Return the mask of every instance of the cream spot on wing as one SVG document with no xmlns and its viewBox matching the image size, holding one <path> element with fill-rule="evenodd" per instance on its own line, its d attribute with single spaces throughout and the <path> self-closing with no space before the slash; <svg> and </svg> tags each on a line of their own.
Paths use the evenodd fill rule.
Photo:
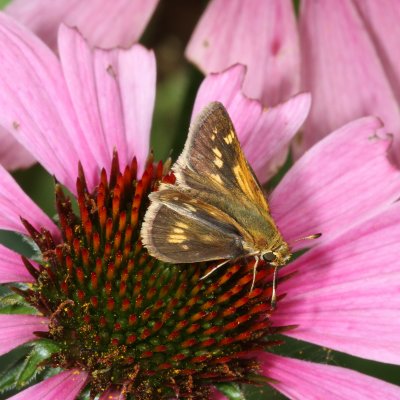
<svg viewBox="0 0 400 400">
<path fill-rule="evenodd" d="M 215 134 L 212 134 L 211 139 L 213 142 L 215 140 L 216 136 Z"/>
<path fill-rule="evenodd" d="M 215 146 L 212 150 L 215 155 L 219 158 L 223 157 L 222 156 L 222 154 L 220 150 L 216 147 Z"/>
<path fill-rule="evenodd" d="M 182 247 L 184 250 L 188 250 L 189 248 L 189 246 L 185 244 L 183 244 Z"/>
<path fill-rule="evenodd" d="M 184 235 L 174 234 L 170 234 L 168 237 L 168 242 L 171 243 L 181 243 L 185 241 L 186 240 L 186 236 Z"/>
<path fill-rule="evenodd" d="M 220 175 L 216 174 L 211 174 L 211 178 L 215 181 L 221 184 L 223 183 L 221 178 Z"/>
<path fill-rule="evenodd" d="M 251 188 L 247 181 L 239 164 L 237 164 L 233 169 L 234 174 L 237 181 L 244 193 L 252 193 Z"/>
<path fill-rule="evenodd" d="M 195 212 L 196 210 L 196 208 L 190 204 L 186 204 L 185 207 L 190 211 Z"/>
<path fill-rule="evenodd" d="M 226 136 L 225 135 L 224 140 L 227 144 L 231 144 L 233 142 L 235 135 L 233 131 L 229 131 L 231 132 Z"/>
<path fill-rule="evenodd" d="M 219 168 L 222 168 L 223 164 L 224 164 L 222 160 L 221 159 L 216 157 L 214 160 L 214 164 Z"/>
<path fill-rule="evenodd" d="M 184 229 L 178 228 L 174 228 L 173 231 L 175 233 L 181 234 L 185 232 Z"/>
<path fill-rule="evenodd" d="M 176 222 L 175 224 L 176 226 L 184 229 L 188 229 L 189 227 L 186 223 L 180 222 Z"/>
</svg>

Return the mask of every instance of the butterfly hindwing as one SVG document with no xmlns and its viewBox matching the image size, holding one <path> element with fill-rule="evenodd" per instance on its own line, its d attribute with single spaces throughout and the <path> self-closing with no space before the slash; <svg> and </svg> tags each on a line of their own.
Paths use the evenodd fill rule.
<svg viewBox="0 0 400 400">
<path fill-rule="evenodd" d="M 146 214 L 142 230 L 142 239 L 149 252 L 161 260 L 167 262 L 195 262 L 219 259 L 229 259 L 238 257 L 243 253 L 241 233 L 233 220 L 218 209 L 192 197 L 188 194 L 177 189 L 170 185 L 163 184 L 158 192 L 153 193 L 150 197 L 152 202 Z"/>
</svg>

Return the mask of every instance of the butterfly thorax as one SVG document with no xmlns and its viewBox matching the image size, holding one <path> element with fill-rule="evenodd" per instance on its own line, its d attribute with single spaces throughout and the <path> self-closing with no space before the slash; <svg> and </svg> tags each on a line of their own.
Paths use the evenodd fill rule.
<svg viewBox="0 0 400 400">
<path fill-rule="evenodd" d="M 246 239 L 243 245 L 244 250 L 249 254 L 262 257 L 267 254 L 273 254 L 273 260 L 271 264 L 278 266 L 286 264 L 290 258 L 291 254 L 289 246 L 284 240 L 271 218 L 265 219 L 263 218 L 256 221 L 254 219 L 254 224 L 248 226 L 246 230 Z"/>
</svg>

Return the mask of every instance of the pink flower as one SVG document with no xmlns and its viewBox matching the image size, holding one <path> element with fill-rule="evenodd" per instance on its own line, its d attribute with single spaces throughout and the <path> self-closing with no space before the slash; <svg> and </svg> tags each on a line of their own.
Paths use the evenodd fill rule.
<svg viewBox="0 0 400 400">
<path fill-rule="evenodd" d="M 55 51 L 57 47 L 57 34 L 60 24 L 64 23 L 69 26 L 78 28 L 84 35 L 91 45 L 104 48 L 127 47 L 139 39 L 158 4 L 158 0 L 118 0 L 114 1 L 100 0 L 87 0 L 83 1 L 77 0 L 33 0 L 29 1 L 21 0 L 14 0 L 5 8 L 5 12 L 22 23 L 31 30 Z M 19 145 L 5 128 L 0 127 L 0 139 L 2 146 L 0 153 L 0 163 L 9 170 L 29 167 L 35 162 L 34 158 L 23 146 Z"/>
<path fill-rule="evenodd" d="M 298 93 L 300 85 L 300 60 L 296 21 L 291 0 L 253 0 L 249 1 L 235 0 L 212 0 L 203 14 L 194 32 L 186 49 L 186 57 L 195 64 L 206 74 L 222 71 L 237 63 L 246 64 L 248 71 L 243 89 L 247 96 L 261 100 L 263 104 L 270 106 L 277 104 L 294 94 Z"/>
<path fill-rule="evenodd" d="M 357 0 L 332 2 L 328 1 L 322 2 L 306 0 L 301 3 L 300 20 L 300 37 L 302 60 L 302 89 L 312 92 L 313 106 L 304 130 L 299 150 L 307 149 L 334 129 L 353 119 L 367 115 L 375 115 L 383 120 L 388 131 L 394 134 L 393 152 L 400 161 L 400 114 L 399 110 L 400 92 L 400 67 L 396 56 L 400 42 L 400 32 L 396 22 L 400 17 L 400 3 L 394 0 L 386 0 L 379 2 L 368 0 Z"/>
<path fill-rule="evenodd" d="M 400 30 L 397 23 L 400 17 L 400 3 L 395 0 L 350 0 L 328 1 L 304 0 L 300 1 L 299 34 L 291 0 L 251 1 L 235 1 L 213 0 L 209 4 L 195 30 L 186 50 L 187 57 L 205 73 L 218 72 L 237 62 L 245 64 L 250 72 L 247 78 L 244 89 L 249 96 L 261 99 L 267 106 L 282 101 L 300 90 L 311 93 L 313 102 L 310 114 L 295 147 L 298 156 L 329 133 L 356 118 L 375 114 L 384 121 L 386 129 L 395 136 L 393 150 L 396 158 L 400 161 L 400 69 L 397 55 L 400 42 Z M 221 25 L 221 15 L 225 17 Z"/>
<path fill-rule="evenodd" d="M 57 33 L 61 22 L 71 27 L 77 27 L 91 45 L 103 48 L 128 47 L 138 41 L 158 4 L 158 0 L 115 0 L 111 2 L 106 0 L 87 0 L 83 1 L 75 0 L 32 0 L 28 2 L 24 0 L 12 0 L 9 5 L 5 8 L 5 12 L 31 30 L 53 49 L 57 50 Z"/>
<path fill-rule="evenodd" d="M 0 354 L 43 336 L 58 349 L 44 362 L 66 370 L 21 392 L 12 399 L 75 399 L 87 384 L 103 398 L 123 398 L 126 391 L 138 396 L 170 388 L 178 398 L 190 391 L 199 397 L 223 398 L 207 385 L 220 382 L 216 377 L 236 380 L 253 370 L 256 361 L 266 377 L 274 379 L 270 385 L 292 398 L 357 398 L 373 397 L 399 398 L 400 388 L 344 368 L 296 360 L 258 350 L 269 343 L 254 339 L 288 325 L 297 325 L 284 334 L 354 355 L 384 362 L 399 363 L 399 264 L 397 245 L 400 238 L 400 203 L 393 203 L 400 196 L 400 174 L 386 158 L 390 139 L 377 133 L 383 125 L 371 116 L 347 124 L 311 148 L 294 165 L 270 196 L 271 211 L 285 239 L 294 245 L 296 239 L 311 233 L 324 233 L 311 250 L 280 271 L 280 278 L 299 271 L 289 279 L 280 279 L 278 290 L 280 297 L 277 310 L 270 310 L 269 268 L 259 268 L 255 290 L 249 294 L 253 266 L 233 264 L 207 282 L 199 281 L 199 266 L 162 266 L 142 250 L 135 226 L 140 223 L 151 185 L 163 175 L 161 164 L 146 163 L 155 91 L 155 62 L 153 53 L 138 45 L 126 50 L 92 50 L 75 30 L 63 27 L 59 35 L 59 60 L 42 42 L 5 16 L 0 16 L 0 87 L 0 123 L 11 130 L 45 168 L 75 195 L 81 214 L 75 215 L 59 184 L 55 188 L 60 227 L 56 225 L 28 198 L 4 169 L 0 167 L 0 228 L 26 235 L 37 245 L 41 257 L 29 261 L 1 245 L 0 250 L 0 283 L 20 281 L 32 284 L 16 291 L 39 311 L 34 315 L 0 315 Z M 193 114 L 211 100 L 222 100 L 231 115 L 248 159 L 263 182 L 263 173 L 282 145 L 276 138 L 276 132 L 288 143 L 305 119 L 311 102 L 304 93 L 268 110 L 240 93 L 244 73 L 244 67 L 236 66 L 223 73 L 207 77 L 200 88 Z M 151 385 L 153 375 L 172 377 L 160 386 Z M 310 244 L 297 241 L 297 248 Z M 196 338 L 205 338 L 198 348 Z M 175 357 L 162 358 L 165 352 Z M 185 351 L 174 353 L 176 347 Z"/>
</svg>

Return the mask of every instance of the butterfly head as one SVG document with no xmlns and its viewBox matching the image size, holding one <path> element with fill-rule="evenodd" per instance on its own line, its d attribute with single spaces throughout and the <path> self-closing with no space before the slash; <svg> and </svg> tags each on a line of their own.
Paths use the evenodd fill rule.
<svg viewBox="0 0 400 400">
<path fill-rule="evenodd" d="M 282 241 L 282 242 L 278 244 L 275 248 L 271 249 L 269 249 L 261 253 L 261 258 L 273 266 L 282 266 L 286 264 L 289 260 L 291 256 L 290 250 L 288 245 L 286 242 Z"/>
</svg>

